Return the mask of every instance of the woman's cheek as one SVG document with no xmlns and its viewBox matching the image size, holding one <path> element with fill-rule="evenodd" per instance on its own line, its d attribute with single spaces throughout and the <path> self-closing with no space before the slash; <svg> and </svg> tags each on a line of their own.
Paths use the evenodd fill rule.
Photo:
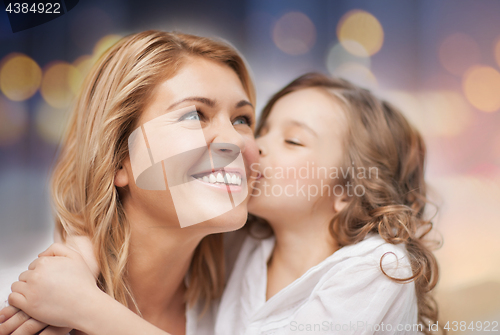
<svg viewBox="0 0 500 335">
<path fill-rule="evenodd" d="M 253 164 L 257 164 L 259 161 L 259 150 L 254 138 L 253 136 L 254 135 L 245 137 L 245 148 L 243 153 L 243 157 L 248 171 L 246 171 L 248 176 L 249 175 L 251 170 L 250 168 Z"/>
</svg>

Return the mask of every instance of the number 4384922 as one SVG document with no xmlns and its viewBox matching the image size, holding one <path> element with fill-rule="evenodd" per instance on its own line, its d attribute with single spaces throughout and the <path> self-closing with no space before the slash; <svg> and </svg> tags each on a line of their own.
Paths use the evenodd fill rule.
<svg viewBox="0 0 500 335">
<path fill-rule="evenodd" d="M 39 2 L 41 3 L 33 3 L 30 7 L 30 4 L 26 3 L 9 3 L 6 9 L 6 12 L 17 14 L 20 13 L 28 14 L 26 13 L 51 14 L 60 14 L 61 4 L 56 2 L 57 3 L 45 3 Z"/>
<path fill-rule="evenodd" d="M 479 321 L 476 322 L 472 321 L 468 324 L 464 321 L 451 321 L 453 322 L 448 321 L 443 328 L 449 331 L 467 331 L 465 330 L 474 331 L 487 331 L 498 332 L 499 330 L 498 325 L 498 321 L 492 321 L 494 322 L 486 321 L 483 322 Z"/>
</svg>

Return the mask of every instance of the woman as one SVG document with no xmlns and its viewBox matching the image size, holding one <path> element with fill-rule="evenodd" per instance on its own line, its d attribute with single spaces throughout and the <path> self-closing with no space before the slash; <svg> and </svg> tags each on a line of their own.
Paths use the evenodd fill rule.
<svg viewBox="0 0 500 335">
<path fill-rule="evenodd" d="M 238 205 L 211 215 L 209 219 L 182 228 L 181 217 L 189 214 L 179 212 L 173 190 L 163 184 L 164 192 L 141 188 L 136 184 L 137 176 L 127 150 L 129 137 L 135 129 L 164 116 L 176 115 L 176 119 L 158 134 L 167 136 L 176 129 L 177 141 L 174 150 L 189 142 L 185 150 L 201 147 L 199 141 L 191 146 L 193 138 L 204 139 L 204 148 L 197 150 L 185 170 L 186 186 L 194 180 L 191 171 L 215 164 L 215 154 L 237 149 L 241 152 L 243 166 L 237 167 L 244 182 L 240 188 L 249 188 L 251 176 L 249 166 L 257 160 L 258 154 L 253 135 L 255 95 L 253 85 L 243 60 L 233 48 L 223 43 L 196 36 L 156 31 L 147 31 L 123 38 L 102 56 L 87 77 L 72 116 L 52 179 L 52 197 L 55 204 L 57 228 L 64 238 L 68 235 L 84 235 L 91 239 L 100 272 L 98 278 L 99 287 L 110 296 L 134 311 L 159 328 L 177 334 L 202 334 L 209 328 L 203 322 L 210 322 L 210 302 L 221 294 L 224 280 L 222 232 L 238 229 L 245 223 L 247 216 L 247 197 Z M 197 212 L 211 211 L 203 201 L 218 205 L 212 198 L 221 199 L 220 190 L 202 182 L 194 187 L 205 192 L 205 199 L 198 199 Z M 168 172 L 168 158 L 154 163 Z M 10 325 L 8 321 L 0 326 L 2 331 L 8 333 Z M 45 326 L 33 320 L 33 328 Z M 206 309 L 205 318 L 198 318 L 201 311 Z M 154 144 L 150 141 L 148 148 L 150 153 Z"/>
</svg>

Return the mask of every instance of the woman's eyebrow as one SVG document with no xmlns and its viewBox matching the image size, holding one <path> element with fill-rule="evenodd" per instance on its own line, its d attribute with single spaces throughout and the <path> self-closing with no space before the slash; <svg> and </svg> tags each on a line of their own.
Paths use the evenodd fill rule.
<svg viewBox="0 0 500 335">
<path fill-rule="evenodd" d="M 195 97 L 188 97 L 174 103 L 170 105 L 167 109 L 167 110 L 171 110 L 172 109 L 178 105 L 184 102 L 189 101 L 194 101 L 202 103 L 212 108 L 217 104 L 217 101 L 208 98 L 202 97 L 193 96 Z"/>
<path fill-rule="evenodd" d="M 241 108 L 239 107 L 247 106 L 247 105 L 253 108 L 255 107 L 248 101 L 246 100 L 242 100 L 240 101 L 236 104 L 236 108 Z"/>
</svg>

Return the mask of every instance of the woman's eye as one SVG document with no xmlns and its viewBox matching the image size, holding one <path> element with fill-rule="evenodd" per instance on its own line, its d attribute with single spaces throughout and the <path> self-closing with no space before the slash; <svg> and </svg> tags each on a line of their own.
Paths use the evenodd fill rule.
<svg viewBox="0 0 500 335">
<path fill-rule="evenodd" d="M 285 143 L 293 145 L 302 146 L 304 145 L 297 140 L 293 139 L 287 139 L 286 138 Z"/>
<path fill-rule="evenodd" d="M 241 124 L 250 126 L 251 124 L 251 122 L 247 116 L 243 116 L 239 117 L 233 121 L 233 125 L 239 125 Z"/>
<path fill-rule="evenodd" d="M 199 113 L 197 111 L 193 111 L 193 112 L 188 113 L 182 116 L 179 120 L 179 121 L 190 120 L 194 120 L 201 121 L 201 119 Z"/>
</svg>

